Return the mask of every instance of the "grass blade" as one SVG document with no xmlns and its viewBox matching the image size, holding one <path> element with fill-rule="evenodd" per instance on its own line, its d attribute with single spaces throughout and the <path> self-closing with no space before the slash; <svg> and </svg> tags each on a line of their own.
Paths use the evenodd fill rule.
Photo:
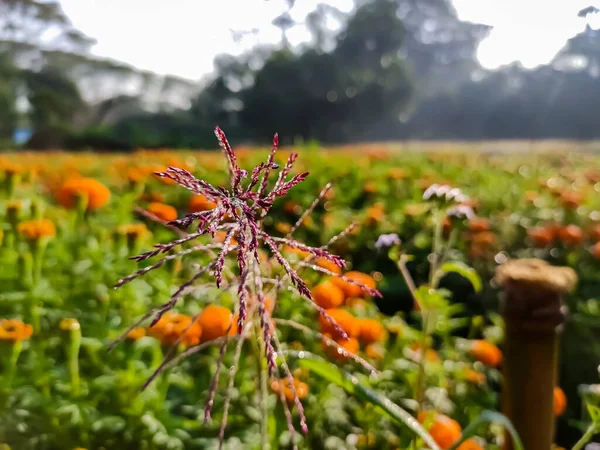
<svg viewBox="0 0 600 450">
<path fill-rule="evenodd" d="M 422 439 L 428 446 L 431 450 L 441 450 L 432 438 L 412 415 L 402 408 L 381 394 L 361 384 L 357 378 L 353 375 L 342 371 L 336 366 L 328 362 L 314 359 L 307 359 L 306 357 L 299 360 L 300 366 L 308 369 L 324 379 L 341 387 L 349 393 L 364 401 L 368 401 L 377 406 L 390 418 L 394 421 L 407 427 Z"/>
</svg>

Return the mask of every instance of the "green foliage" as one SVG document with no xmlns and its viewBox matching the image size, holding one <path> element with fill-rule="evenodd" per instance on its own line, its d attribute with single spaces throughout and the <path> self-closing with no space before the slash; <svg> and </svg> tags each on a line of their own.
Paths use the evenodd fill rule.
<svg viewBox="0 0 600 450">
<path fill-rule="evenodd" d="M 58 71 L 52 68 L 45 68 L 38 72 L 24 72 L 24 76 L 28 91 L 28 99 L 32 108 L 31 117 L 32 125 L 37 129 L 42 129 L 62 125 L 69 125 L 73 119 L 74 115 L 78 113 L 78 109 L 83 106 L 83 101 L 74 82 Z"/>
<path fill-rule="evenodd" d="M 340 370 L 333 364 L 324 361 L 320 361 L 313 359 L 306 355 L 299 362 L 300 366 L 308 369 L 312 372 L 328 381 L 341 387 L 347 392 L 365 402 L 370 402 L 379 408 L 378 412 L 382 412 L 398 423 L 408 428 L 418 436 L 433 450 L 439 450 L 439 447 L 412 415 L 387 398 L 364 385 L 360 382 L 358 378 L 351 374 Z"/>
<path fill-rule="evenodd" d="M 462 276 L 466 278 L 470 282 L 474 289 L 477 294 L 482 290 L 482 282 L 480 277 L 474 269 L 461 262 L 447 262 L 440 267 L 440 271 L 444 274 L 451 273 L 457 273 Z"/>
<path fill-rule="evenodd" d="M 477 434 L 483 424 L 490 423 L 494 423 L 502 425 L 509 433 L 512 440 L 513 448 L 516 450 L 523 450 L 523 445 L 512 423 L 503 415 L 494 411 L 486 411 L 488 410 L 482 412 L 479 418 L 469 424 L 467 428 L 464 429 L 459 441 L 452 445 L 451 450 L 456 450 L 463 442 Z"/>
<path fill-rule="evenodd" d="M 224 400 L 225 382 L 218 387 L 212 421 L 202 426 L 203 409 L 219 349 L 213 344 L 176 364 L 140 392 L 143 382 L 153 373 L 169 348 L 151 336 L 127 340 L 110 352 L 105 348 L 114 338 L 150 308 L 165 301 L 173 288 L 191 275 L 194 263 L 207 264 L 205 255 L 170 265 L 115 292 L 110 287 L 116 280 L 140 267 L 127 257 L 154 243 L 172 240 L 173 233 L 136 215 L 134 207 L 147 208 L 151 198 L 159 194 L 182 215 L 187 210 L 191 195 L 151 177 L 130 177 L 133 170 L 168 165 L 188 167 L 198 176 L 218 185 L 224 183 L 227 167 L 215 160 L 213 152 L 139 152 L 132 155 L 48 153 L 28 159 L 9 154 L 4 162 L 23 168 L 22 180 L 10 188 L 13 179 L 4 175 L 0 213 L 3 218 L 4 238 L 0 253 L 7 269 L 1 273 L 0 316 L 25 320 L 41 330 L 23 343 L 8 388 L 0 389 L 0 440 L 20 449 L 61 448 L 211 448 L 217 441 Z M 533 164 L 533 178 L 506 177 L 505 165 L 492 164 L 486 157 L 455 153 L 451 162 L 431 153 L 373 152 L 366 147 L 355 150 L 301 153 L 299 161 L 312 171 L 305 184 L 290 192 L 289 202 L 276 202 L 271 222 L 265 224 L 266 231 L 279 235 L 282 224 L 295 223 L 299 215 L 295 204 L 305 208 L 325 181 L 339 179 L 327 204 L 318 206 L 307 223 L 296 232 L 298 238 L 316 247 L 355 220 L 361 231 L 337 242 L 334 251 L 352 262 L 354 269 L 383 276 L 380 286 L 397 276 L 396 262 L 372 250 L 379 233 L 398 232 L 402 241 L 399 250 L 415 256 L 404 259 L 414 279 L 425 314 L 401 307 L 409 291 L 382 290 L 391 308 L 383 314 L 378 300 L 362 299 L 342 307 L 357 319 L 369 318 L 383 326 L 382 340 L 369 344 L 361 341 L 358 355 L 381 372 L 372 378 L 365 367 L 323 349 L 316 311 L 289 293 L 282 294 L 275 309 L 276 329 L 285 355 L 298 354 L 288 361 L 296 379 L 306 385 L 303 401 L 310 433 L 298 439 L 299 449 L 362 449 L 370 443 L 380 449 L 409 448 L 418 438 L 419 425 L 410 417 L 423 405 L 455 419 L 463 429 L 498 404 L 499 370 L 476 361 L 468 352 L 468 340 L 492 335 L 498 343 L 502 333 L 490 332 L 503 325 L 483 311 L 472 317 L 467 299 L 458 287 L 444 284 L 454 275 L 473 294 L 471 283 L 459 274 L 448 273 L 439 287 L 428 285 L 433 232 L 440 227 L 429 220 L 428 208 L 420 208 L 417 216 L 406 215 L 403 208 L 421 204 L 422 190 L 414 185 L 428 171 L 474 186 L 481 175 L 471 168 L 487 168 L 486 183 L 480 183 L 481 216 L 489 217 L 493 231 L 521 227 L 505 221 L 496 201 L 507 200 L 497 187 L 506 178 L 522 192 L 531 188 L 539 176 L 553 174 L 552 162 Z M 254 350 L 245 346 L 234 384 L 226 443 L 231 449 L 243 441 L 249 449 L 260 445 L 261 408 Z M 57 204 L 55 190 L 74 169 L 103 182 L 111 189 L 111 202 L 98 211 L 82 216 Z M 15 230 L 6 212 L 8 193 L 23 202 L 19 222 L 43 215 L 57 225 L 57 236 L 49 241 L 42 259 L 35 255 Z M 473 259 L 468 256 L 469 241 L 460 239 L 447 251 L 446 241 L 441 241 L 439 267 L 457 260 L 476 267 L 483 280 L 490 280 L 489 259 Z M 178 305 L 178 312 L 194 316 L 210 303 L 232 307 L 231 297 L 199 286 Z M 275 448 L 287 448 L 290 439 L 277 396 L 269 391 L 266 404 L 273 416 L 269 425 L 269 439 Z M 320 376 L 321 367 L 301 368 L 301 352 L 329 357 L 339 367 Z M 144 222 L 152 232 L 134 244 L 118 231 L 119 225 Z M 493 448 L 502 432 L 497 424 L 478 427 L 478 438 Z M 81 341 L 61 327 L 64 318 L 76 318 L 81 326 Z M 250 168 L 264 152 L 238 151 L 241 166 Z M 384 204 L 384 215 L 375 223 L 367 213 L 374 203 Z M 496 294 L 482 288 L 473 302 L 479 307 Z M 506 248 L 519 252 L 524 241 L 517 232 L 513 241 L 506 240 Z M 302 273 L 311 287 L 327 279 L 317 273 Z M 7 386 L 6 362 L 0 355 L 0 386 Z M 406 179 L 387 179 L 391 167 L 405 170 Z M 35 179 L 28 165 L 38 164 L 46 170 Z M 233 357 L 231 349 L 225 356 L 223 373 L 227 373 Z M 532 161 L 522 156 L 510 160 L 519 167 Z M 376 183 L 377 194 L 364 191 L 368 183 Z M 292 407 L 294 424 L 299 416 Z"/>
</svg>

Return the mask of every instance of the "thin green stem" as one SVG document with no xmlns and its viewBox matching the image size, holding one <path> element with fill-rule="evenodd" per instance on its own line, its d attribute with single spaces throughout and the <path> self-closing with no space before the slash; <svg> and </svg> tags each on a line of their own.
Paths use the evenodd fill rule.
<svg viewBox="0 0 600 450">
<path fill-rule="evenodd" d="M 267 400 L 268 395 L 267 386 L 268 383 L 266 369 L 263 358 L 261 359 L 260 384 L 260 390 L 261 414 L 262 418 L 261 423 L 261 449 L 269 449 L 268 419 L 269 415 Z"/>
<path fill-rule="evenodd" d="M 593 423 L 592 423 L 581 438 L 572 448 L 572 450 L 582 450 L 584 447 L 592 438 L 599 430 L 597 429 L 599 428 L 597 424 Z"/>
<path fill-rule="evenodd" d="M 79 396 L 80 390 L 80 383 L 79 364 L 78 364 L 81 341 L 81 331 L 79 323 L 73 324 L 69 332 L 70 335 L 70 339 L 68 351 L 68 368 L 71 381 L 72 393 L 75 397 Z"/>
<path fill-rule="evenodd" d="M 425 375 L 425 367 L 427 350 L 428 340 L 428 316 L 427 312 L 423 312 L 422 317 L 423 328 L 421 340 L 419 344 L 418 352 L 420 353 L 419 364 L 416 387 L 415 398 L 418 404 L 418 412 L 422 411 L 424 393 Z"/>
<path fill-rule="evenodd" d="M 410 292 L 414 302 L 418 310 L 421 310 L 421 306 L 418 298 L 417 293 L 416 287 L 411 275 L 407 268 L 406 263 L 407 261 L 405 255 L 402 255 L 397 263 L 397 266 Z"/>
<path fill-rule="evenodd" d="M 443 233 L 443 221 L 440 213 L 437 209 L 433 214 L 435 222 L 432 251 L 431 257 L 430 268 L 429 285 L 433 287 L 434 275 L 436 273 L 440 255 L 440 246 L 442 245 Z"/>
<path fill-rule="evenodd" d="M 261 450 L 267 450 L 270 448 L 268 428 L 268 421 L 269 415 L 267 399 L 268 397 L 268 383 L 267 362 L 265 358 L 267 343 L 262 332 L 259 318 L 254 317 L 254 323 L 255 341 L 254 349 L 256 353 L 257 368 L 259 376 L 260 393 L 261 426 L 260 431 L 260 446 Z M 254 275 L 252 286 L 252 293 L 254 298 L 258 298 L 261 291 L 262 293 L 262 282 L 260 278 L 260 269 L 257 264 L 256 261 L 252 260 L 252 272 Z"/>
<path fill-rule="evenodd" d="M 33 243 L 32 251 L 33 259 L 33 282 L 34 286 L 38 285 L 41 279 L 42 275 L 42 270 L 44 259 L 45 250 L 47 246 L 47 239 L 43 238 Z"/>
<path fill-rule="evenodd" d="M 453 229 L 448 239 L 446 246 L 442 255 L 439 261 L 435 268 L 432 266 L 431 288 L 437 289 L 439 283 L 444 273 L 439 268 L 447 261 L 449 252 L 453 247 L 455 242 L 458 235 L 456 229 Z M 435 270 L 435 272 L 432 271 Z"/>
<path fill-rule="evenodd" d="M 10 356 L 7 367 L 5 377 L 4 384 L 6 388 L 10 387 L 12 380 L 16 371 L 16 367 L 18 359 L 22 350 L 22 340 L 17 340 L 12 343 Z"/>
</svg>

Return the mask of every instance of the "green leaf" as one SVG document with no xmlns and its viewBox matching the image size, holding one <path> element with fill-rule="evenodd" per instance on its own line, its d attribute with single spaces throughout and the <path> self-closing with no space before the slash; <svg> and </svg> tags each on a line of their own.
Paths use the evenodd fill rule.
<svg viewBox="0 0 600 450">
<path fill-rule="evenodd" d="M 596 406 L 590 404 L 586 404 L 587 408 L 589 414 L 592 421 L 596 426 L 600 425 L 600 408 Z"/>
<path fill-rule="evenodd" d="M 427 286 L 423 285 L 418 288 L 415 293 L 415 296 L 418 300 L 421 306 L 426 310 L 438 310 L 438 311 L 446 309 L 448 306 L 448 302 L 438 291 Z"/>
<path fill-rule="evenodd" d="M 92 424 L 92 430 L 95 432 L 105 432 L 113 434 L 120 432 L 125 428 L 126 424 L 125 420 L 118 416 L 107 416 L 98 420 Z"/>
<path fill-rule="evenodd" d="M 508 418 L 502 414 L 494 411 L 484 410 L 476 420 L 468 425 L 463 431 L 460 440 L 455 443 L 449 450 L 455 450 L 466 440 L 476 435 L 481 426 L 486 423 L 496 423 L 502 425 L 508 430 L 512 437 L 514 450 L 523 450 L 523 445 L 514 427 Z"/>
<path fill-rule="evenodd" d="M 417 435 L 433 450 L 441 450 L 433 439 L 411 414 L 381 394 L 361 384 L 357 378 L 351 374 L 342 371 L 336 366 L 328 362 L 303 358 L 299 360 L 299 365 L 310 370 L 328 381 L 341 387 L 349 393 L 364 401 L 370 402 L 378 407 L 384 413 L 393 420 L 407 427 Z"/>
<path fill-rule="evenodd" d="M 482 288 L 482 283 L 481 279 L 477 273 L 474 269 L 461 262 L 456 261 L 454 262 L 450 262 L 443 264 L 440 270 L 443 274 L 452 273 L 457 273 L 465 278 L 471 283 L 473 287 L 476 292 L 480 292 Z"/>
</svg>

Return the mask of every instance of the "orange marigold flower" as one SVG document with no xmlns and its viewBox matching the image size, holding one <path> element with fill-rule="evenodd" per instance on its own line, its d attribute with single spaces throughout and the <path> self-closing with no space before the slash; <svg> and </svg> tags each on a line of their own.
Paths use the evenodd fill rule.
<svg viewBox="0 0 600 450">
<path fill-rule="evenodd" d="M 2 319 L 0 322 L 0 340 L 15 342 L 29 339 L 33 333 L 33 329 L 32 325 L 28 324 L 16 319 Z"/>
<path fill-rule="evenodd" d="M 396 180 L 405 179 L 408 175 L 408 174 L 404 169 L 395 167 L 390 169 L 389 170 L 387 174 L 388 178 Z"/>
<path fill-rule="evenodd" d="M 136 341 L 146 336 L 146 329 L 142 327 L 138 327 L 133 329 L 127 333 L 126 337 L 127 339 L 132 341 Z"/>
<path fill-rule="evenodd" d="M 457 450 L 484 450 L 484 448 L 476 441 L 472 439 L 467 439 L 467 440 L 463 442 L 460 446 L 458 446 Z"/>
<path fill-rule="evenodd" d="M 181 337 L 181 344 L 188 346 L 199 345 L 202 334 L 202 328 L 197 321 L 192 323 L 192 318 L 188 315 L 166 312 L 161 318 L 153 327 L 149 328 L 148 332 L 150 336 L 157 338 L 165 345 L 174 345 Z"/>
<path fill-rule="evenodd" d="M 303 259 L 311 255 L 309 252 L 292 247 L 286 244 L 284 247 L 284 250 L 286 253 L 293 254 L 297 255 L 299 259 Z"/>
<path fill-rule="evenodd" d="M 218 338 L 226 334 L 232 322 L 232 314 L 230 310 L 224 307 L 217 305 L 208 305 L 202 312 L 199 317 L 198 321 L 203 331 L 202 336 L 202 342 L 210 341 Z M 235 322 L 232 327 L 232 328 L 236 326 Z"/>
<path fill-rule="evenodd" d="M 316 304 L 323 308 L 327 309 L 336 308 L 342 305 L 345 299 L 343 291 L 337 286 L 330 281 L 326 281 L 315 286 L 312 291 L 313 298 Z"/>
<path fill-rule="evenodd" d="M 466 380 L 472 383 L 477 384 L 484 384 L 486 379 L 485 374 L 472 369 L 468 369 L 464 371 L 463 375 L 465 379 Z"/>
<path fill-rule="evenodd" d="M 129 182 L 132 183 L 142 183 L 146 181 L 148 174 L 147 172 L 139 168 L 132 168 L 127 171 L 127 177 Z"/>
<path fill-rule="evenodd" d="M 333 228 L 336 222 L 336 217 L 333 213 L 329 212 L 328 212 L 323 215 L 322 220 L 323 226 L 326 228 Z"/>
<path fill-rule="evenodd" d="M 562 243 L 568 246 L 574 246 L 579 244 L 583 241 L 584 235 L 582 230 L 579 226 L 572 224 L 560 228 L 558 235 L 559 238 Z"/>
<path fill-rule="evenodd" d="M 283 379 L 279 381 L 275 379 L 271 384 L 271 388 L 275 393 L 280 394 L 282 390 L 287 401 L 291 403 L 295 401 L 293 391 L 291 386 L 287 379 Z M 309 387 L 307 384 L 296 379 L 293 379 L 293 384 L 296 392 L 296 396 L 301 400 L 305 399 L 309 392 Z"/>
<path fill-rule="evenodd" d="M 31 220 L 22 222 L 18 224 L 18 231 L 25 239 L 33 241 L 38 240 L 42 238 L 50 238 L 56 236 L 56 230 L 54 224 L 50 220 L 46 219 L 40 219 L 38 220 Z"/>
<path fill-rule="evenodd" d="M 107 204 L 110 199 L 110 192 L 107 187 L 95 179 L 78 177 L 72 177 L 65 182 L 56 192 L 57 202 L 62 206 L 68 209 L 76 208 L 79 196 L 87 200 L 87 211 L 94 211 Z"/>
<path fill-rule="evenodd" d="M 378 188 L 377 189 L 377 184 L 373 181 L 368 181 L 363 187 L 363 191 L 368 194 L 372 194 L 377 192 Z"/>
<path fill-rule="evenodd" d="M 286 201 L 283 206 L 284 212 L 290 215 L 299 215 L 302 211 L 302 207 L 298 204 L 296 202 L 290 201 Z"/>
<path fill-rule="evenodd" d="M 444 237 L 448 237 L 452 229 L 452 223 L 451 219 L 447 216 L 443 219 L 442 223 L 443 235 Z"/>
<path fill-rule="evenodd" d="M 481 362 L 485 365 L 489 367 L 497 367 L 502 361 L 503 357 L 502 353 L 498 347 L 484 340 L 474 340 L 471 346 L 469 351 L 472 356 L 477 360 Z"/>
<path fill-rule="evenodd" d="M 547 247 L 551 244 L 554 239 L 554 234 L 552 229 L 548 227 L 534 227 L 528 231 L 528 237 L 532 240 L 535 247 L 539 248 L 543 248 Z"/>
<path fill-rule="evenodd" d="M 239 334 L 238 331 L 238 326 L 239 314 L 235 314 L 233 317 L 231 327 L 229 328 L 228 335 L 230 336 L 234 336 Z"/>
<path fill-rule="evenodd" d="M 526 191 L 524 195 L 526 201 L 532 203 L 536 200 L 539 196 L 538 192 L 534 191 Z"/>
<path fill-rule="evenodd" d="M 335 276 L 331 281 L 343 290 L 347 298 L 354 297 L 362 297 L 368 295 L 367 293 L 362 290 L 360 286 L 349 282 Z M 351 271 L 344 274 L 347 279 L 366 286 L 372 289 L 376 289 L 376 282 L 370 275 L 356 271 Z"/>
<path fill-rule="evenodd" d="M 276 222 L 275 225 L 275 229 L 279 232 L 283 234 L 289 233 L 291 230 L 292 229 L 292 225 L 288 223 L 284 222 Z"/>
<path fill-rule="evenodd" d="M 359 319 L 358 321 L 360 329 L 359 334 L 359 338 L 362 342 L 366 344 L 370 344 L 382 341 L 385 337 L 385 333 L 384 328 L 380 322 L 376 320 L 372 319 Z"/>
<path fill-rule="evenodd" d="M 590 227 L 588 233 L 590 237 L 592 241 L 600 241 L 600 224 L 595 224 Z"/>
<path fill-rule="evenodd" d="M 422 424 L 429 424 L 426 428 L 428 432 L 435 442 L 439 445 L 441 449 L 446 450 L 450 448 L 454 443 L 460 439 L 461 433 L 461 428 L 459 423 L 447 416 L 430 411 L 428 412 L 423 411 L 418 413 L 418 421 Z M 433 418 L 429 416 L 433 414 Z"/>
<path fill-rule="evenodd" d="M 381 222 L 385 217 L 385 212 L 382 204 L 378 203 L 367 209 L 366 223 L 372 225 Z"/>
<path fill-rule="evenodd" d="M 342 270 L 338 265 L 331 261 L 323 257 L 319 257 L 315 263 L 317 266 L 327 270 L 330 272 L 337 274 L 341 274 Z"/>
<path fill-rule="evenodd" d="M 158 172 L 164 172 L 167 168 L 167 166 L 155 165 L 156 166 L 151 166 L 146 168 L 151 175 L 162 183 L 168 185 L 176 184 L 175 183 L 175 181 L 170 178 L 166 177 L 161 177 L 156 174 Z M 182 166 L 178 165 L 174 165 L 174 167 L 178 167 L 183 168 Z"/>
<path fill-rule="evenodd" d="M 345 304 L 347 306 L 351 308 L 364 310 L 366 309 L 368 304 L 369 304 L 365 299 L 357 297 L 351 297 L 346 299 Z"/>
<path fill-rule="evenodd" d="M 472 241 L 473 245 L 483 248 L 487 248 L 493 246 L 497 240 L 496 236 L 493 232 L 489 231 L 484 231 L 474 234 Z"/>
<path fill-rule="evenodd" d="M 346 340 L 340 340 L 338 341 L 332 338 L 332 336 L 328 333 L 323 334 L 325 337 L 336 341 L 337 345 L 328 345 L 325 339 L 323 341 L 323 348 L 325 352 L 329 354 L 332 358 L 337 359 L 345 359 L 348 355 L 344 351 L 348 352 L 355 355 L 360 351 L 360 345 L 357 339 L 352 337 Z"/>
<path fill-rule="evenodd" d="M 563 191 L 560 195 L 560 199 L 562 206 L 568 209 L 575 209 L 581 205 L 584 200 L 584 196 L 580 192 L 576 191 Z"/>
<path fill-rule="evenodd" d="M 165 198 L 165 197 L 162 193 L 156 192 L 152 192 L 148 193 L 144 193 L 140 198 L 140 200 L 148 202 L 164 202 Z"/>
<path fill-rule="evenodd" d="M 222 230 L 220 230 L 216 232 L 215 237 L 216 241 L 222 243 L 224 243 L 226 237 L 228 233 Z M 234 246 L 238 244 L 236 239 L 233 237 L 230 242 L 231 243 L 229 244 Z"/>
<path fill-rule="evenodd" d="M 385 351 L 383 347 L 381 345 L 377 344 L 370 344 L 365 347 L 365 352 L 368 358 L 372 359 L 377 361 L 383 359 L 385 355 Z"/>
<path fill-rule="evenodd" d="M 565 411 L 567 404 L 567 399 L 565 394 L 563 390 L 559 387 L 555 387 L 553 393 L 553 411 L 556 416 L 561 416 Z"/>
<path fill-rule="evenodd" d="M 469 230 L 472 232 L 476 233 L 480 232 L 489 231 L 490 230 L 490 226 L 489 221 L 485 218 L 476 217 L 476 218 L 471 219 L 468 224 L 469 226 Z"/>
<path fill-rule="evenodd" d="M 4 170 L 6 174 L 14 175 L 23 173 L 25 169 L 24 168 L 24 167 L 19 166 L 12 163 L 7 162 L 5 166 L 4 164 L 3 170 Z"/>
<path fill-rule="evenodd" d="M 591 252 L 596 259 L 600 259 L 600 242 L 598 242 L 592 246 Z"/>
<path fill-rule="evenodd" d="M 329 309 L 325 311 L 348 335 L 350 337 L 358 337 L 360 331 L 360 327 L 357 319 L 348 312 L 341 309 Z M 320 316 L 319 318 L 321 330 L 323 334 L 329 334 L 333 336 L 338 335 L 332 324 L 324 317 Z"/>
<path fill-rule="evenodd" d="M 177 219 L 177 213 L 176 209 L 172 206 L 157 202 L 153 202 L 148 205 L 147 210 L 150 213 L 154 215 L 163 221 L 168 222 L 172 221 Z"/>
<path fill-rule="evenodd" d="M 271 314 L 273 313 L 275 306 L 275 302 L 271 300 L 273 299 L 267 297 L 265 300 L 265 306 L 267 310 Z"/>
<path fill-rule="evenodd" d="M 231 329 L 230 327 L 229 330 L 228 335 L 230 336 L 234 336 L 239 334 L 238 323 L 239 315 L 235 314 L 233 317 Z M 273 320 L 271 323 L 272 328 L 274 329 L 276 328 L 276 324 Z"/>
<path fill-rule="evenodd" d="M 425 360 L 431 362 L 439 362 L 440 358 L 438 354 L 434 349 L 428 348 L 425 353 Z M 419 359 L 420 360 L 422 352 L 419 343 L 415 343 L 410 346 L 410 349 L 416 353 Z"/>
<path fill-rule="evenodd" d="M 189 203 L 188 210 L 191 213 L 204 211 L 214 209 L 217 205 L 216 203 L 209 200 L 203 194 L 199 194 L 192 197 Z"/>
</svg>

